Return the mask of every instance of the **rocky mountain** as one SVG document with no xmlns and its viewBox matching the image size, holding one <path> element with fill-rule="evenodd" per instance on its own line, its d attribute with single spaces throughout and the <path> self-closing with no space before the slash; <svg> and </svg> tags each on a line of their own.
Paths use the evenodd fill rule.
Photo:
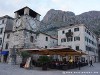
<svg viewBox="0 0 100 75">
<path fill-rule="evenodd" d="M 68 12 L 70 11 L 66 12 L 64 11 L 51 9 L 51 11 L 50 9 L 44 17 L 42 21 L 43 22 L 48 24 L 49 23 L 55 21 L 61 21 L 65 22 L 68 18 L 75 16 L 76 15 L 72 12 Z"/>
<path fill-rule="evenodd" d="M 40 31 L 46 32 L 47 33 L 51 35 L 57 35 L 57 29 L 63 27 L 67 26 L 71 24 L 85 24 L 86 25 L 91 29 L 97 34 L 99 34 L 100 32 L 100 11 L 91 11 L 83 13 L 79 15 L 75 15 L 73 12 L 67 11 L 68 12 L 64 11 L 51 9 L 51 11 L 50 9 L 44 17 L 40 24 Z"/>
</svg>

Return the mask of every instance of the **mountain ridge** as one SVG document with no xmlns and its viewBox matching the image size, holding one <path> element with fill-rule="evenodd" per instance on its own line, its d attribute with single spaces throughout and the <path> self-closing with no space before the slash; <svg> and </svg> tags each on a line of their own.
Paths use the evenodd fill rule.
<svg viewBox="0 0 100 75">
<path fill-rule="evenodd" d="M 64 11 L 60 10 L 50 9 L 44 17 L 42 21 L 41 19 L 40 26 L 40 31 L 46 32 L 47 33 L 51 35 L 57 35 L 57 29 L 59 29 L 59 28 L 67 26 L 71 24 L 84 24 L 94 31 L 98 36 L 100 33 L 100 11 L 91 11 L 85 12 L 81 14 L 77 15 L 74 15 L 76 14 L 70 11 Z"/>
</svg>

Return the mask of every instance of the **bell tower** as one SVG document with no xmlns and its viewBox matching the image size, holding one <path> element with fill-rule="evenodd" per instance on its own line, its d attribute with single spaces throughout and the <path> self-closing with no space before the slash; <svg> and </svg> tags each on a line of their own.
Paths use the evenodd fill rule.
<svg viewBox="0 0 100 75">
<path fill-rule="evenodd" d="M 24 15 L 28 15 L 38 20 L 40 20 L 40 16 L 42 16 L 28 7 L 27 6 L 23 8 L 14 12 L 15 14 L 15 18 L 17 18 Z"/>
<path fill-rule="evenodd" d="M 24 7 L 24 8 L 18 10 L 13 13 L 15 13 L 15 17 L 13 29 L 14 33 L 13 34 L 14 44 L 12 44 L 16 46 L 16 48 L 32 48 L 35 43 L 36 37 L 35 39 L 36 35 L 36 32 L 40 29 L 38 29 L 40 21 L 40 14 L 39 14 L 28 7 Z"/>
</svg>

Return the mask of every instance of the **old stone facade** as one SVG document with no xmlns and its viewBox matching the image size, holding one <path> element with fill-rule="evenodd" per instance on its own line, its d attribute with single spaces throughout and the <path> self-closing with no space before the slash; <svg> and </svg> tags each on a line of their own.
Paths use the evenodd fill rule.
<svg viewBox="0 0 100 75">
<path fill-rule="evenodd" d="M 4 42 L 5 32 L 5 31 L 9 31 L 12 30 L 13 24 L 13 20 L 15 20 L 11 17 L 7 15 L 6 15 L 2 17 L 0 17 L 0 56 L 1 61 L 4 61 L 5 61 L 5 60 L 7 56 L 6 54 L 9 52 L 5 49 L 3 49 Z M 2 57 L 4 57 L 4 60 L 1 58 Z"/>
<path fill-rule="evenodd" d="M 6 32 L 5 31 L 5 35 L 4 42 L 5 40 L 3 47 L 4 50 L 7 44 L 9 45 L 8 49 L 15 47 L 16 48 L 35 48 L 33 47 L 37 46 L 41 48 L 45 48 L 48 43 L 48 46 L 46 47 L 53 47 L 53 42 L 55 46 L 56 44 L 57 46 L 57 39 L 50 36 L 44 33 L 39 32 L 39 28 L 38 30 L 39 26 L 38 28 L 40 22 L 39 19 L 39 17 L 40 15 L 34 11 L 27 7 L 23 8 L 15 12 L 15 18 L 13 22 L 13 26 L 12 31 Z M 46 40 L 46 42 L 45 41 L 46 38 L 49 38 L 49 40 Z M 39 44 L 42 42 L 45 42 L 44 44 Z M 10 38 L 7 38 L 8 35 Z M 51 41 L 52 39 L 52 43 Z M 22 13 L 23 12 L 25 13 Z M 44 38 L 44 41 L 43 40 Z"/>
<path fill-rule="evenodd" d="M 12 25 L 10 31 L 9 28 L 7 28 L 8 30 L 5 31 L 4 41 L 3 45 L 2 49 L 3 47 L 2 51 L 5 50 L 10 52 L 8 53 L 12 53 L 9 51 L 12 51 L 13 48 L 19 49 L 24 48 L 29 48 L 27 49 L 32 48 L 49 48 L 54 46 L 57 45 L 57 39 L 52 37 L 47 34 L 43 33 L 40 32 L 38 28 L 39 28 L 40 18 L 40 14 L 39 14 L 28 7 L 25 7 L 17 11 L 15 11 L 15 18 L 12 20 L 11 25 Z M 41 45 L 41 42 L 45 42 L 43 43 Z M 10 55 L 9 56 L 10 58 Z"/>
<path fill-rule="evenodd" d="M 13 18 L 7 15 L 6 15 L 2 17 L 0 17 L 0 50 L 2 50 L 3 42 L 4 44 L 5 31 L 7 31 L 10 30 L 8 31 L 12 30 L 12 25 L 13 27 L 12 22 L 13 24 Z"/>
<path fill-rule="evenodd" d="M 12 49 L 14 45 L 16 48 L 32 48 L 33 45 L 35 41 L 36 33 L 34 33 L 38 30 L 39 20 L 38 21 L 36 15 L 40 15 L 38 14 L 30 9 L 31 8 L 26 7 L 24 8 L 23 8 L 15 12 L 15 18 L 13 22 L 13 27 L 12 31 L 8 32 L 5 32 L 5 41 L 3 47 L 4 50 L 7 43 L 8 45 L 9 43 L 9 50 L 11 47 Z M 10 37 L 8 40 L 7 36 L 10 35 Z M 35 13 L 35 17 L 33 16 Z M 33 13 L 33 15 L 30 14 Z M 22 13 L 23 12 L 25 13 Z"/>
</svg>

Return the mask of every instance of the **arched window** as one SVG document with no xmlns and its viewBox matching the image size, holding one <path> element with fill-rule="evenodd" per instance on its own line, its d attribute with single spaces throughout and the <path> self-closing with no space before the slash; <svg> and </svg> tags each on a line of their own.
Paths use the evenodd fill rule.
<svg viewBox="0 0 100 75">
<path fill-rule="evenodd" d="M 46 37 L 46 41 L 48 41 L 48 37 Z"/>
<path fill-rule="evenodd" d="M 6 49 L 8 49 L 9 44 L 7 42 L 5 48 Z"/>
<path fill-rule="evenodd" d="M 30 42 L 34 43 L 33 42 L 34 38 L 32 35 L 30 38 Z"/>
</svg>

